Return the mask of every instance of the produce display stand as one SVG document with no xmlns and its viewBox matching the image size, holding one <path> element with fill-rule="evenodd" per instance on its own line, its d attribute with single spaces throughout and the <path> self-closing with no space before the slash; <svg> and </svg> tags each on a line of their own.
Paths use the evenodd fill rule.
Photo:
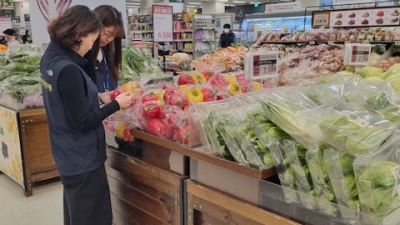
<svg viewBox="0 0 400 225">
<path fill-rule="evenodd" d="M 115 224 L 193 224 L 188 221 L 190 216 L 189 208 L 197 201 L 204 202 L 204 196 L 198 195 L 197 188 L 205 187 L 191 182 L 188 195 L 194 201 L 186 202 L 186 182 L 189 178 L 192 160 L 197 160 L 221 167 L 227 170 L 258 181 L 272 176 L 276 174 L 274 169 L 266 170 L 259 170 L 241 165 L 224 159 L 205 154 L 198 150 L 192 149 L 178 143 L 136 130 L 131 130 L 131 134 L 143 141 L 143 151 L 141 159 L 123 153 L 110 147 L 107 149 L 108 157 L 106 167 L 110 185 Z M 268 216 L 284 222 L 282 224 L 295 224 L 290 221 L 251 205 L 247 202 L 230 197 L 228 201 L 220 201 L 216 209 L 223 210 L 227 209 L 234 210 L 230 213 L 242 218 L 238 221 L 247 221 L 252 224 L 265 224 L 259 221 L 268 221 Z M 229 208 L 229 201 L 236 201 L 236 209 Z M 242 206 L 247 207 L 248 211 L 239 212 Z M 209 189 L 210 193 L 220 195 L 216 191 Z M 223 214 L 219 214 L 221 220 L 223 220 Z M 219 173 L 217 170 L 211 173 Z M 205 209 L 213 211 L 213 208 Z"/>
<path fill-rule="evenodd" d="M 44 108 L 31 109 L 13 110 L 0 105 L 0 116 L 2 119 L 0 126 L 1 134 L 0 139 L 2 147 L 2 154 L 0 158 L 0 170 L 18 183 L 23 187 L 25 196 L 31 196 L 33 183 L 38 182 L 57 177 L 59 176 L 52 155 L 51 151 L 49 133 L 46 114 Z"/>
<path fill-rule="evenodd" d="M 271 225 L 297 225 L 298 223 L 264 210 L 255 206 L 236 199 L 222 192 L 214 190 L 206 186 L 187 180 L 185 184 L 187 195 L 187 225 L 200 225 L 204 224 L 211 225 L 238 224 Z"/>
</svg>

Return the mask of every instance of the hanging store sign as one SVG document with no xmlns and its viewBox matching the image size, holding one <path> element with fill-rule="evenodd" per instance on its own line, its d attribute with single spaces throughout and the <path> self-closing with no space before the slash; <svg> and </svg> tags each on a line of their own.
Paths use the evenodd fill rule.
<svg viewBox="0 0 400 225">
<path fill-rule="evenodd" d="M 271 4 L 266 4 L 265 7 L 265 12 L 266 14 L 271 13 L 277 13 L 288 12 L 297 11 L 301 10 L 301 1 L 296 1 L 294 2 L 285 3 Z"/>
<path fill-rule="evenodd" d="M 159 5 L 154 5 L 152 6 L 153 16 L 154 40 L 156 42 L 172 42 L 173 40 L 173 7 L 171 6 Z"/>
<path fill-rule="evenodd" d="M 314 28 L 329 27 L 330 23 L 330 12 L 323 11 L 321 12 L 315 12 L 315 14 L 313 14 L 312 21 L 312 27 Z"/>
<path fill-rule="evenodd" d="M 272 51 L 268 51 L 266 52 L 261 52 L 247 53 L 245 56 L 245 68 L 246 76 L 251 79 L 254 80 L 259 80 L 269 78 L 278 77 L 278 66 L 279 56 L 278 52 Z"/>
</svg>

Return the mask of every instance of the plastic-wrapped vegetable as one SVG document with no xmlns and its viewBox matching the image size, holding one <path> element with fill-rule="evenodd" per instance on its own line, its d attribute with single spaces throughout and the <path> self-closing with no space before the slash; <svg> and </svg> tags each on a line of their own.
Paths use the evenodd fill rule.
<svg viewBox="0 0 400 225">
<path fill-rule="evenodd" d="M 293 190 L 297 190 L 297 185 L 296 180 L 293 174 L 292 170 L 290 166 L 289 160 L 286 155 L 285 151 L 281 148 L 280 142 L 276 142 L 271 144 L 269 148 L 273 158 L 275 167 L 276 170 L 280 181 L 280 184 L 285 187 L 287 187 Z M 286 202 L 290 203 L 293 202 L 298 202 L 298 198 L 294 191 L 288 191 L 284 193 L 285 195 Z"/>
<path fill-rule="evenodd" d="M 211 154 L 217 156 L 232 159 L 232 155 L 229 150 L 224 140 L 221 135 L 219 130 L 221 117 L 223 118 L 222 112 L 232 109 L 234 104 L 232 99 L 226 99 L 226 100 L 215 102 L 209 102 L 205 103 L 195 104 L 189 109 L 190 113 L 190 120 L 195 126 L 199 134 L 200 140 L 202 144 L 208 148 L 204 148 L 207 154 Z"/>
<path fill-rule="evenodd" d="M 332 186 L 331 181 L 328 175 L 328 169 L 325 162 L 324 157 L 324 152 L 327 146 L 321 146 L 318 148 L 312 149 L 306 153 L 307 164 L 310 170 L 312 180 L 314 185 L 315 195 L 320 198 L 327 200 L 327 203 L 330 202 L 336 203 L 336 198 Z M 335 215 L 337 209 L 331 206 L 333 204 L 325 204 L 324 205 L 325 201 L 318 202 L 320 209 L 324 211 L 328 214 Z"/>
<path fill-rule="evenodd" d="M 266 116 L 275 124 L 281 129 L 301 143 L 307 145 L 308 141 L 310 137 L 307 133 L 307 127 L 306 120 L 298 116 L 297 113 L 303 110 L 308 109 L 315 108 L 317 105 L 311 100 L 302 94 L 294 95 L 293 93 L 294 89 L 291 87 L 282 88 L 271 90 L 265 95 L 260 98 Z"/>
<path fill-rule="evenodd" d="M 400 165 L 399 166 L 400 159 L 399 152 L 400 146 L 400 137 L 398 133 L 395 133 L 386 143 L 382 145 L 380 149 L 364 157 L 357 158 L 354 163 L 354 167 L 357 187 L 359 191 L 360 202 L 362 211 L 371 214 L 375 215 L 378 217 L 384 217 L 394 210 L 400 207 L 400 195 L 399 197 L 400 183 L 399 179 L 400 175 L 399 171 Z"/>
<path fill-rule="evenodd" d="M 315 192 L 309 168 L 306 162 L 306 155 L 307 149 L 296 141 L 286 139 L 280 142 L 280 148 L 284 151 L 290 165 L 291 171 L 294 177 L 296 184 L 297 190 L 308 195 L 300 195 L 300 200 L 303 205 L 309 208 L 316 208 L 316 203 L 314 198 Z"/>
<path fill-rule="evenodd" d="M 325 104 L 324 104 L 317 108 L 310 110 L 306 110 L 301 113 L 301 116 L 309 120 L 308 127 L 308 133 L 316 139 L 321 139 L 325 142 L 330 144 L 353 155 L 360 154 L 365 154 L 375 149 L 393 133 L 397 126 L 393 123 L 372 112 L 361 107 L 350 104 L 340 100 L 334 100 Z"/>
<path fill-rule="evenodd" d="M 358 212 L 360 209 L 358 194 L 358 190 L 355 184 L 355 178 L 354 173 L 353 164 L 355 157 L 349 154 L 342 152 L 330 148 L 324 150 L 323 158 L 325 162 L 332 187 L 335 194 L 336 200 L 339 205 L 344 207 L 339 207 L 342 217 L 348 220 L 358 220 L 357 215 L 354 211 Z M 353 210 L 349 210 L 349 208 Z"/>
<path fill-rule="evenodd" d="M 263 146 L 258 146 L 256 137 L 254 133 L 250 122 L 248 113 L 249 113 L 252 107 L 247 106 L 237 107 L 236 105 L 235 109 L 224 112 L 224 118 L 220 119 L 221 126 L 219 131 L 228 147 L 235 161 L 261 169 L 271 168 L 272 166 L 271 160 L 266 160 L 269 165 L 265 165 L 264 160 L 265 153 L 270 153 L 268 152 L 264 152 L 265 148 L 259 148 Z"/>
</svg>

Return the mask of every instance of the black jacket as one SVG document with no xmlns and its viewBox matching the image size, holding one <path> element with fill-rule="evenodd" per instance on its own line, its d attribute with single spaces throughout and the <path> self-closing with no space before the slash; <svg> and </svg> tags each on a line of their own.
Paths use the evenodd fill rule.
<svg viewBox="0 0 400 225">
<path fill-rule="evenodd" d="M 230 33 L 226 33 L 224 32 L 220 35 L 219 44 L 220 47 L 225 48 L 229 46 L 233 46 L 231 45 L 235 44 L 236 40 L 235 34 L 231 31 L 228 32 Z"/>
</svg>

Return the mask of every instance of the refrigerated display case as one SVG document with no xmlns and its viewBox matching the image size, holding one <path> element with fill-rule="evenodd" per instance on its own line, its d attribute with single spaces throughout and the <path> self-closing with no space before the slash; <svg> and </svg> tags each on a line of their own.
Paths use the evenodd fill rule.
<svg viewBox="0 0 400 225">
<path fill-rule="evenodd" d="M 287 32 L 304 31 L 311 30 L 311 23 L 311 15 L 308 11 L 306 15 L 304 11 L 296 11 L 298 12 L 284 13 L 277 13 L 268 15 L 263 13 L 261 14 L 256 14 L 246 15 L 245 19 L 243 20 L 241 28 L 243 32 L 245 32 L 246 37 L 244 38 L 249 41 L 254 40 L 254 33 L 255 29 L 269 30 L 274 31 L 282 31 L 283 26 L 287 27 Z"/>
</svg>

